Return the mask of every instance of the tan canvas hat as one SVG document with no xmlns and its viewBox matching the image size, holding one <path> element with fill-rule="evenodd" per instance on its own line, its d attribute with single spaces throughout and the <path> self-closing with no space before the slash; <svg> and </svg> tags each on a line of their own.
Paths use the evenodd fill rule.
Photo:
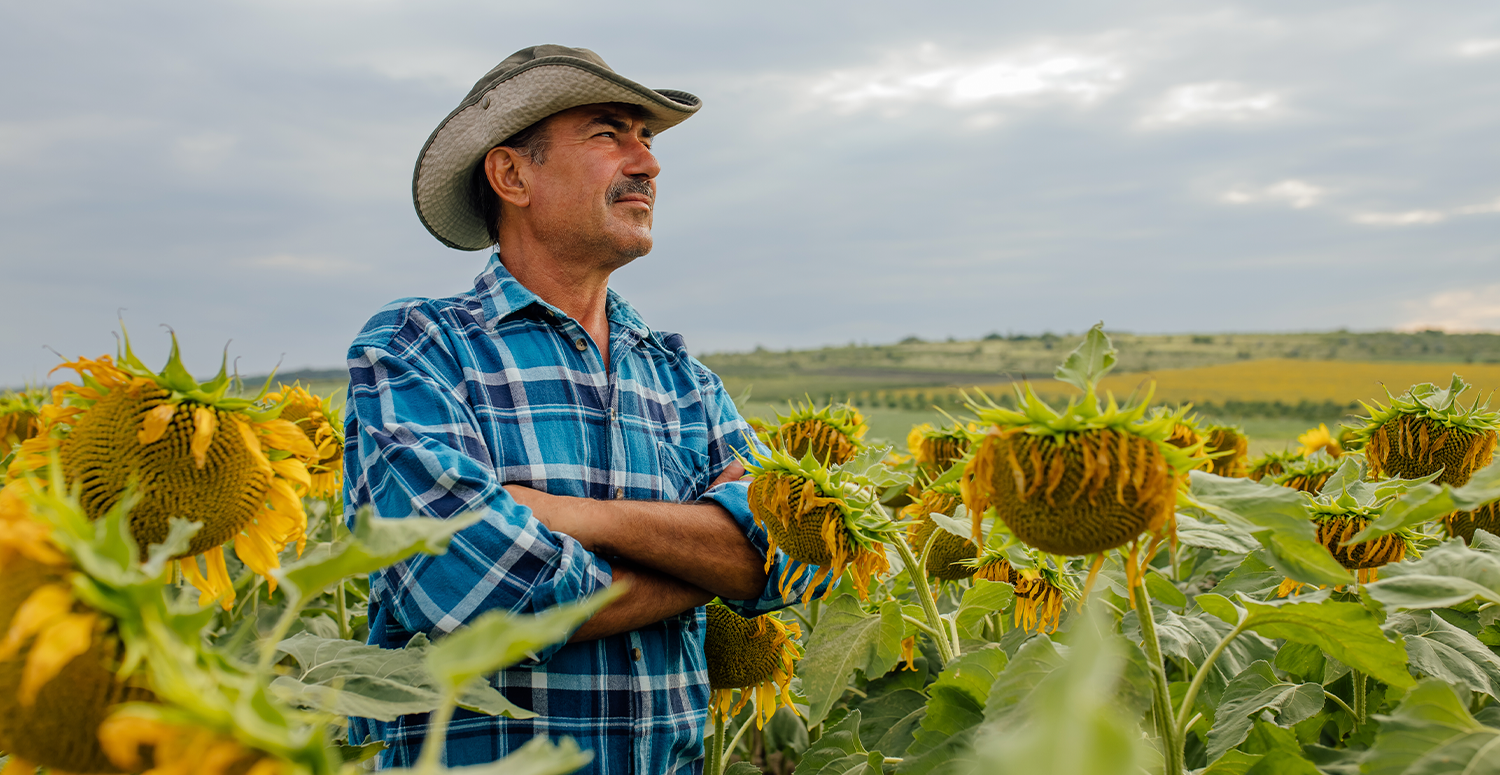
<svg viewBox="0 0 1500 775">
<path fill-rule="evenodd" d="M 441 122 L 425 143 L 416 164 L 413 181 L 413 201 L 423 225 L 444 244 L 460 250 L 483 250 L 492 244 L 480 210 L 475 169 L 490 149 L 536 122 L 561 111 L 581 105 L 611 102 L 639 105 L 648 112 L 647 125 L 656 134 L 685 120 L 699 109 L 701 102 L 697 96 L 676 90 L 652 90 L 616 74 L 597 54 L 587 49 L 542 44 L 523 49 L 510 56 L 479 80 L 461 104 Z"/>
</svg>

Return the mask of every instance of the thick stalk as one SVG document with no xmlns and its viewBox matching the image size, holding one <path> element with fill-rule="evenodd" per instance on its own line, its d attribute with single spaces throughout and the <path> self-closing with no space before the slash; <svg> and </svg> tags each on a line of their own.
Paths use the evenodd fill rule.
<svg viewBox="0 0 1500 775">
<path fill-rule="evenodd" d="M 1172 721 L 1171 710 L 1171 697 L 1149 597 L 1142 580 L 1137 580 L 1132 592 L 1142 633 L 1144 646 L 1153 678 L 1153 712 L 1158 720 L 1157 726 L 1161 734 L 1166 775 L 1182 775 L 1184 754 L 1182 733 Z"/>
<path fill-rule="evenodd" d="M 931 628 L 939 633 L 946 632 L 946 627 L 936 607 L 935 599 L 919 564 L 904 540 L 899 537 L 892 542 L 896 547 L 908 571 L 910 578 Z M 934 641 L 945 666 L 954 658 L 953 649 L 948 637 L 935 637 Z"/>
<path fill-rule="evenodd" d="M 277 647 L 300 614 L 306 604 L 307 600 L 299 595 L 297 600 L 290 603 L 279 618 L 270 634 L 261 646 L 260 658 L 257 667 L 257 672 L 263 674 L 269 670 Z"/>
<path fill-rule="evenodd" d="M 1340 707 L 1353 718 L 1355 718 L 1354 730 L 1358 730 L 1358 724 L 1357 715 L 1354 710 L 1339 697 L 1325 690 L 1324 693 L 1326 698 L 1332 701 Z"/>
<path fill-rule="evenodd" d="M 725 748 L 725 721 L 722 715 L 715 712 L 715 725 L 710 747 L 706 754 L 704 769 L 704 775 L 719 775 L 723 768 L 723 760 Z"/>
<path fill-rule="evenodd" d="M 348 614 L 346 604 L 344 582 L 340 581 L 336 587 L 335 599 L 336 603 L 337 619 L 341 639 L 348 640 L 352 638 L 352 628 L 350 627 Z"/>
<path fill-rule="evenodd" d="M 1245 630 L 1243 624 L 1236 627 L 1221 640 L 1209 654 L 1195 675 L 1183 699 L 1183 703 L 1177 716 L 1176 726 L 1180 735 L 1184 735 L 1188 726 L 1187 722 L 1197 696 L 1211 668 L 1230 642 Z"/>
<path fill-rule="evenodd" d="M 431 775 L 437 772 L 442 764 L 443 752 L 445 748 L 448 726 L 456 707 L 457 697 L 457 690 L 448 690 L 445 694 L 442 704 L 430 714 L 428 721 L 428 731 L 415 768 L 418 775 Z"/>
<path fill-rule="evenodd" d="M 724 749 L 720 758 L 720 771 L 727 769 L 730 758 L 738 746 L 743 736 L 752 726 L 748 719 L 730 740 Z M 746 755 L 746 761 L 750 760 L 751 756 Z"/>
<path fill-rule="evenodd" d="M 941 637 L 938 632 L 934 630 L 925 622 L 903 613 L 901 618 L 934 638 Z"/>
<path fill-rule="evenodd" d="M 1368 714 L 1367 678 L 1364 673 L 1355 670 L 1350 673 L 1353 686 L 1353 708 L 1356 725 L 1361 725 L 1366 721 Z"/>
</svg>

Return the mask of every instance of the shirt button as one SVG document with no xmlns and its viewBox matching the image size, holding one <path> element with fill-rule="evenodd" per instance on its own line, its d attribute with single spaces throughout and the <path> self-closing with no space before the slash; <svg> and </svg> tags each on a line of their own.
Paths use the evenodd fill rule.
<svg viewBox="0 0 1500 775">
<path fill-rule="evenodd" d="M 617 499 L 623 499 L 624 495 L 623 488 L 616 488 L 614 497 Z"/>
<path fill-rule="evenodd" d="M 640 661 L 642 657 L 642 653 L 640 649 L 638 648 L 633 648 L 631 653 L 633 661 Z"/>
<path fill-rule="evenodd" d="M 583 338 L 577 338 L 574 343 L 577 350 L 584 351 L 588 348 Z"/>
</svg>

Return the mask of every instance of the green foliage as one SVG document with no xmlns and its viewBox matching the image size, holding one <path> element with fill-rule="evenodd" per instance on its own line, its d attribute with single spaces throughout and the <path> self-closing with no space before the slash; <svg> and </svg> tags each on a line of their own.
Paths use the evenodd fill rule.
<svg viewBox="0 0 1500 775">
<path fill-rule="evenodd" d="M 1247 738 L 1255 720 L 1265 718 L 1286 729 L 1308 719 L 1323 709 L 1325 701 L 1322 684 L 1318 682 L 1294 683 L 1279 679 L 1266 662 L 1258 661 L 1230 682 L 1215 713 L 1215 723 L 1208 736 L 1207 756 L 1210 761 L 1215 761 Z"/>
<path fill-rule="evenodd" d="M 1470 775 L 1500 772 L 1500 729 L 1483 725 L 1474 718 L 1451 687 L 1439 680 L 1429 679 L 1421 682 L 1409 692 L 1392 714 L 1376 717 L 1380 724 L 1380 731 L 1373 745 L 1364 757 L 1362 771 L 1371 775 L 1438 775 L 1442 773 L 1464 773 Z"/>
<path fill-rule="evenodd" d="M 866 614 L 854 597 L 847 595 L 837 598 L 824 610 L 807 643 L 807 655 L 800 664 L 803 689 L 809 700 L 808 724 L 819 724 L 844 692 L 853 672 L 857 670 L 868 676 L 879 676 L 890 670 L 899 659 L 904 630 L 900 605 L 894 601 L 882 606 L 878 614 Z"/>
</svg>

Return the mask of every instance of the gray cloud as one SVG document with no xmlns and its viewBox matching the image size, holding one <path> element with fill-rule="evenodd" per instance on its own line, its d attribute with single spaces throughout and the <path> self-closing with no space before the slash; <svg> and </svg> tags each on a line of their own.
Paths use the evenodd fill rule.
<svg viewBox="0 0 1500 775">
<path fill-rule="evenodd" d="M 483 256 L 446 250 L 425 234 L 409 206 L 410 166 L 427 133 L 493 63 L 521 46 L 548 41 L 593 47 L 631 78 L 704 96 L 705 111 L 657 143 L 663 166 L 655 252 L 617 275 L 617 284 L 656 327 L 683 332 L 697 350 L 977 335 L 993 330 L 1078 330 L 1103 317 L 1114 328 L 1153 331 L 1398 327 L 1498 328 L 1500 162 L 1493 145 L 1500 112 L 1500 11 L 1469 5 L 1142 2 L 1041 5 L 957 4 L 757 4 L 726 8 L 683 2 L 631 7 L 600 3 L 507 8 L 492 3 L 324 2 L 10 4 L 0 16 L 0 194 L 0 259 L 5 279 L 0 319 L 0 385 L 40 378 L 56 356 L 108 352 L 119 308 L 148 363 L 166 354 L 158 323 L 175 327 L 195 369 L 212 368 L 227 340 L 243 371 L 336 365 L 361 322 L 391 298 L 460 292 L 483 264 Z"/>
</svg>

